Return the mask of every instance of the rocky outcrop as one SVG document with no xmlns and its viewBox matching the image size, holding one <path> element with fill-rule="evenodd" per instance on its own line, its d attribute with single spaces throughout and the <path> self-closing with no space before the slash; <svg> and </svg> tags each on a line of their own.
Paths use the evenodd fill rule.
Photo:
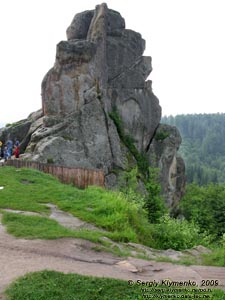
<svg viewBox="0 0 225 300">
<path fill-rule="evenodd" d="M 166 202 L 170 205 L 179 198 L 177 191 L 179 180 L 177 176 L 176 185 L 169 179 L 174 172 L 183 172 L 181 160 L 176 157 L 176 163 L 167 151 L 174 151 L 171 155 L 176 156 L 176 150 L 180 141 L 169 138 L 169 144 L 161 149 L 156 137 L 161 116 L 161 108 L 158 100 L 152 90 L 151 81 L 147 79 L 152 70 L 151 57 L 143 56 L 145 48 L 145 42 L 140 33 L 125 28 L 125 22 L 119 13 L 108 8 L 106 4 L 100 4 L 93 10 L 83 12 L 76 15 L 67 30 L 67 41 L 61 41 L 57 46 L 55 63 L 45 76 L 42 83 L 42 114 L 31 123 L 29 117 L 23 140 L 26 148 L 25 158 L 45 163 L 49 161 L 59 165 L 78 167 L 103 169 L 106 177 L 106 186 L 113 187 L 117 182 L 116 171 L 121 171 L 127 168 L 132 157 L 134 163 L 137 159 L 137 153 L 148 154 L 150 163 L 152 163 L 152 153 L 157 156 L 156 165 L 160 165 L 162 176 L 163 192 L 170 195 Z M 124 141 L 123 136 L 132 143 L 131 147 Z M 179 186 L 183 186 L 182 179 Z M 174 144 L 169 145 L 173 140 Z"/>
<path fill-rule="evenodd" d="M 54 66 L 46 75 L 42 83 L 43 117 L 43 126 L 32 135 L 29 149 L 32 159 L 45 162 L 50 158 L 56 163 L 68 166 L 75 166 L 93 168 L 103 168 L 106 174 L 110 173 L 113 168 L 124 168 L 126 164 L 126 147 L 122 145 L 114 123 L 108 115 L 112 110 L 116 110 L 122 120 L 125 132 L 134 138 L 135 145 L 139 151 L 146 151 L 161 117 L 161 110 L 158 100 L 152 92 L 151 83 L 145 80 L 151 71 L 151 58 L 142 56 L 145 48 L 145 43 L 140 34 L 125 28 L 125 22 L 119 13 L 107 8 L 106 4 L 101 4 L 92 11 L 87 11 L 76 15 L 67 31 L 68 40 L 60 42 L 57 46 L 56 60 Z"/>
<path fill-rule="evenodd" d="M 160 169 L 160 179 L 162 187 L 162 192 L 165 197 L 166 202 L 168 207 L 175 208 L 184 193 L 185 184 L 186 180 L 185 175 L 185 167 L 183 159 L 179 156 L 178 151 L 179 147 L 181 143 L 181 137 L 179 132 L 176 127 L 164 124 L 160 124 L 157 129 L 148 151 L 148 155 L 149 163 L 152 167 L 156 167 Z"/>
<path fill-rule="evenodd" d="M 82 114 L 88 106 L 99 107 L 106 118 L 104 128 L 111 124 L 107 114 L 115 107 L 122 118 L 125 129 L 127 133 L 134 137 L 136 146 L 140 150 L 146 149 L 160 120 L 161 114 L 161 110 L 158 100 L 152 92 L 151 83 L 145 81 L 152 69 L 151 64 L 151 58 L 142 56 L 145 48 L 145 43 L 140 34 L 133 31 L 125 29 L 125 22 L 118 12 L 109 9 L 103 4 L 96 7 L 95 11 L 87 11 L 75 16 L 71 24 L 67 30 L 68 41 L 60 42 L 57 46 L 56 61 L 54 67 L 48 72 L 43 81 L 42 86 L 43 110 L 45 117 L 44 125 L 51 126 L 53 122 L 57 123 L 65 117 L 74 113 Z"/>
<path fill-rule="evenodd" d="M 5 144 L 7 140 L 11 139 L 13 142 L 17 140 L 21 141 L 20 142 L 20 148 L 21 152 L 25 151 L 30 141 L 31 136 L 34 131 L 36 131 L 39 126 L 42 126 L 42 119 L 43 113 L 42 115 L 42 110 L 39 110 L 35 112 L 30 114 L 27 119 L 21 120 L 15 123 L 9 124 L 5 127 L 0 129 L 0 140 Z"/>
</svg>

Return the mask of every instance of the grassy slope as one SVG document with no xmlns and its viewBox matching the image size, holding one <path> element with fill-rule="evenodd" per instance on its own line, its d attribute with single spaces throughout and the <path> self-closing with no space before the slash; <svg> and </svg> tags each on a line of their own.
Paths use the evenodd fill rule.
<svg viewBox="0 0 225 300">
<path fill-rule="evenodd" d="M 0 208 L 7 208 L 19 210 L 48 213 L 49 209 L 42 204 L 47 203 L 54 203 L 61 209 L 69 212 L 85 221 L 90 222 L 105 229 L 109 232 L 105 235 L 117 241 L 124 241 L 141 242 L 149 245 L 153 242 L 150 235 L 149 225 L 145 213 L 133 203 L 129 203 L 122 194 L 105 190 L 97 187 L 90 187 L 84 191 L 71 186 L 62 184 L 56 179 L 49 175 L 41 173 L 35 170 L 27 169 L 16 169 L 12 167 L 0 168 L 0 186 L 4 186 L 4 190 L 0 190 Z M 55 238 L 65 236 L 81 237 L 81 231 L 77 232 L 66 230 L 61 226 L 52 220 L 46 218 L 30 216 L 19 215 L 3 212 L 3 223 L 6 225 L 9 232 L 17 236 L 23 236 L 27 238 Z M 86 236 L 89 235 L 92 240 L 96 240 L 101 234 L 97 232 L 92 236 L 89 231 L 85 231 Z"/>
</svg>

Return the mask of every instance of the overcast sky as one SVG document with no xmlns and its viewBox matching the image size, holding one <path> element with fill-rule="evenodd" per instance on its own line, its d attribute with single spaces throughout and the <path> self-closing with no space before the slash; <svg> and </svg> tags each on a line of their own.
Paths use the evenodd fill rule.
<svg viewBox="0 0 225 300">
<path fill-rule="evenodd" d="M 225 64 L 225 0 L 141 0 L 137 1 L 123 0 L 108 0 L 107 3 L 109 8 L 119 11 L 126 21 L 126 27 L 141 33 L 146 42 L 146 50 L 144 54 L 152 56 L 153 70 L 150 76 L 153 82 L 153 89 L 161 104 L 163 115 L 171 115 L 193 113 L 211 113 L 224 112 L 225 88 L 224 80 Z M 95 5 L 101 3 L 94 0 L 41 0 L 37 1 L 23 0 L 1 1 L 0 20 L 0 37 L 1 41 L 0 62 L 1 101 L 0 106 L 0 123 L 13 122 L 27 117 L 29 113 L 41 108 L 41 82 L 44 76 L 54 63 L 56 44 L 62 40 L 66 40 L 66 29 L 70 24 L 75 14 L 88 9 L 94 9 Z"/>
</svg>

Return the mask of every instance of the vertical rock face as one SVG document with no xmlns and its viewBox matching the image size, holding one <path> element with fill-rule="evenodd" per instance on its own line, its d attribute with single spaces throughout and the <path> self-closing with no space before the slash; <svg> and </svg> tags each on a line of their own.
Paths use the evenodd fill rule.
<svg viewBox="0 0 225 300">
<path fill-rule="evenodd" d="M 184 162 L 177 152 L 181 143 L 181 137 L 179 132 L 176 127 L 164 124 L 160 124 L 155 134 L 151 144 L 148 151 L 149 164 L 154 167 L 158 167 L 161 171 L 161 179 L 162 191 L 165 196 L 165 199 L 168 207 L 173 208 L 177 205 L 180 199 L 184 193 L 185 183 L 185 167 Z"/>
<path fill-rule="evenodd" d="M 132 135 L 138 150 L 142 151 L 146 149 L 161 118 L 161 110 L 158 100 L 153 94 L 150 82 L 145 82 L 152 69 L 151 64 L 151 58 L 142 56 L 145 48 L 145 43 L 140 34 L 131 30 L 125 29 L 125 22 L 119 13 L 107 8 L 106 3 L 95 7 L 97 8 L 93 11 L 87 11 L 76 15 L 67 30 L 68 41 L 60 42 L 57 46 L 56 61 L 54 67 L 48 72 L 43 81 L 42 86 L 43 110 L 45 117 L 45 125 L 51 124 L 51 120 L 62 120 L 60 119 L 73 113 L 81 113 L 85 106 L 94 101 L 97 101 L 96 105 L 102 108 L 106 117 L 106 123 L 111 123 L 108 119 L 108 114 L 114 107 L 122 118 L 126 133 Z"/>
<path fill-rule="evenodd" d="M 139 33 L 125 28 L 125 21 L 118 12 L 107 8 L 107 4 L 100 4 L 93 10 L 86 11 L 76 15 L 67 29 L 67 41 L 62 41 L 57 45 L 55 63 L 45 76 L 42 83 L 42 105 L 43 117 L 36 121 L 35 126 L 31 125 L 26 142 L 26 158 L 45 163 L 49 161 L 66 166 L 104 169 L 107 186 L 112 186 L 116 183 L 115 170 L 125 170 L 132 155 L 119 134 L 118 125 L 112 117 L 112 112 L 121 124 L 125 136 L 131 137 L 136 150 L 143 153 L 148 153 L 150 163 L 152 164 L 152 154 L 157 156 L 155 164 L 160 165 L 162 176 L 163 193 L 170 193 L 167 202 L 170 207 L 179 197 L 177 191 L 179 178 L 174 185 L 173 174 L 183 173 L 182 161 L 178 158 L 174 159 L 176 150 L 180 141 L 177 137 L 174 145 L 171 138 L 168 145 L 160 146 L 159 142 L 153 139 L 161 118 L 161 109 L 158 99 L 152 92 L 151 81 L 146 79 L 152 70 L 151 57 L 143 56 L 145 48 L 145 42 Z M 183 184 L 182 179 L 180 183 L 181 189 Z"/>
</svg>

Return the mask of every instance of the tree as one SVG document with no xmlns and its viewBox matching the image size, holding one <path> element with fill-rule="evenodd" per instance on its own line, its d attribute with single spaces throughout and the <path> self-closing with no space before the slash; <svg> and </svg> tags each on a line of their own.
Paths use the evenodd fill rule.
<svg viewBox="0 0 225 300">
<path fill-rule="evenodd" d="M 161 195 L 161 186 L 159 182 L 159 170 L 156 168 L 149 168 L 149 178 L 145 185 L 147 192 L 147 196 L 145 197 L 145 201 L 144 208 L 146 208 L 148 216 L 149 221 L 152 223 L 157 223 L 166 211 L 165 203 Z"/>
</svg>

